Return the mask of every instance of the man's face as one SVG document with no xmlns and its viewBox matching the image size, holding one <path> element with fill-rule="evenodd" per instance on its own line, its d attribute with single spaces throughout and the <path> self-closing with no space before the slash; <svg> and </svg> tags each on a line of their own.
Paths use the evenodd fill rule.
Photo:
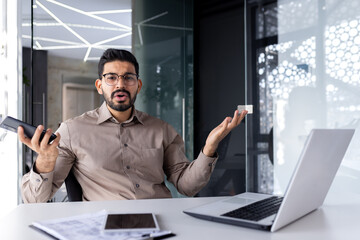
<svg viewBox="0 0 360 240">
<path fill-rule="evenodd" d="M 114 110 L 123 112 L 129 109 L 134 105 L 136 99 L 137 93 L 141 90 L 142 83 L 140 79 L 137 80 L 135 84 L 130 86 L 125 83 L 124 78 L 120 77 L 115 85 L 111 86 L 107 84 L 104 77 L 96 81 L 96 86 L 99 94 L 103 94 L 106 102 L 109 107 Z M 129 62 L 116 60 L 112 62 L 105 63 L 104 67 L 103 74 L 112 73 L 119 75 L 130 74 L 128 73 L 136 74 L 134 65 Z"/>
</svg>

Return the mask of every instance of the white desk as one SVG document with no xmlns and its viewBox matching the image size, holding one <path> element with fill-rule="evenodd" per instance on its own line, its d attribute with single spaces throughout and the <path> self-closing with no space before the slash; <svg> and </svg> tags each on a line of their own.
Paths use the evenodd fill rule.
<svg viewBox="0 0 360 240">
<path fill-rule="evenodd" d="M 173 199 L 149 200 L 113 201 L 87 202 L 59 203 L 29 204 L 21 204 L 6 217 L 0 220 L 0 239 L 4 240 L 29 239 L 50 239 L 47 236 L 28 227 L 32 221 L 71 216 L 81 214 L 99 211 L 104 209 L 121 212 L 152 212 L 156 214 L 161 228 L 165 230 L 172 230 L 177 236 L 168 239 L 184 239 L 188 240 L 195 239 L 227 239 L 250 239 L 255 240 L 259 239 L 308 240 L 313 239 L 336 240 L 344 239 L 349 240 L 354 239 L 360 239 L 360 195 L 353 195 L 338 199 L 338 195 L 333 193 L 329 193 L 324 205 L 316 211 L 285 227 L 277 232 L 273 233 L 250 229 L 207 221 L 194 218 L 183 213 L 182 210 L 216 200 L 219 198 L 195 198 Z"/>
</svg>

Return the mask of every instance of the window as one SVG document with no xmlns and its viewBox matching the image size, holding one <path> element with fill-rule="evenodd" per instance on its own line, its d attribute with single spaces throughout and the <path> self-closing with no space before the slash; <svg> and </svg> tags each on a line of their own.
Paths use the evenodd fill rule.
<svg viewBox="0 0 360 240">
<path fill-rule="evenodd" d="M 1 45 L 0 52 L 0 62 L 1 66 L 7 66 L 0 68 L 0 96 L 0 117 L 3 118 L 8 115 L 19 118 L 21 107 L 21 98 L 20 81 L 22 81 L 20 67 L 18 63 L 21 58 L 18 51 L 20 42 L 17 30 L 18 28 L 18 1 L 10 1 L 2 0 L 0 6 L 0 41 Z M 0 129 L 0 158 L 3 171 L 0 177 L 0 187 L 3 193 L 0 199 L 0 217 L 4 216 L 11 210 L 16 207 L 20 200 L 18 180 L 20 175 L 19 160 L 21 156 L 21 148 L 18 142 L 17 135 Z"/>
<path fill-rule="evenodd" d="M 279 1 L 264 1 L 248 4 L 247 12 L 250 23 L 247 39 L 252 44 L 248 60 L 249 66 L 254 66 L 248 69 L 248 77 L 257 81 L 248 81 L 249 90 L 253 92 L 249 101 L 253 101 L 256 105 L 258 117 L 251 127 L 255 137 L 249 142 L 257 149 L 273 147 L 273 155 L 265 154 L 259 154 L 252 160 L 256 162 L 251 170 L 251 174 L 256 180 L 253 186 L 254 191 L 283 193 L 285 190 L 304 144 L 305 139 L 313 128 L 360 128 L 360 122 L 360 66 L 359 62 L 360 52 L 360 14 L 355 9 L 360 8 L 360 3 L 348 0 L 342 1 L 322 1 L 304 0 L 298 1 L 283 0 Z M 352 189 L 359 189 L 360 168 L 357 160 L 360 152 L 355 146 L 359 139 L 359 135 L 355 134 L 338 174 L 337 183 Z M 274 160 L 273 164 L 269 160 L 272 156 Z M 268 145 L 273 142 L 272 146 Z"/>
</svg>

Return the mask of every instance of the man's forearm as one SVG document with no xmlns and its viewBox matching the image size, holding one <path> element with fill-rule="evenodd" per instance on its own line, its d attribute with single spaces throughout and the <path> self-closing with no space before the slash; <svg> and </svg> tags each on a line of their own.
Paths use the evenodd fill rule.
<svg viewBox="0 0 360 240">
<path fill-rule="evenodd" d="M 210 146 L 209 144 L 205 144 L 205 145 L 202 151 L 203 151 L 204 154 L 208 157 L 213 157 L 215 155 L 217 148 L 217 146 Z"/>
<path fill-rule="evenodd" d="M 216 157 L 210 157 L 206 156 L 202 151 L 196 160 L 192 161 L 182 173 L 178 181 L 177 182 L 176 186 L 179 192 L 187 196 L 193 196 L 201 190 L 208 182 L 215 166 L 217 159 L 217 155 L 215 154 Z"/>
</svg>

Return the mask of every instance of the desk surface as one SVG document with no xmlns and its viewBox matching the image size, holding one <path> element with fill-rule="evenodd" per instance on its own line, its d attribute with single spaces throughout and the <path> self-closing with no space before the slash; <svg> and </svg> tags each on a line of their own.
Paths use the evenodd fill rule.
<svg viewBox="0 0 360 240">
<path fill-rule="evenodd" d="M 353 195 L 340 198 L 338 194 L 333 193 L 329 195 L 321 208 L 276 232 L 273 233 L 250 229 L 207 221 L 194 218 L 183 213 L 182 210 L 220 199 L 221 198 L 193 198 L 171 199 L 116 201 L 83 202 L 59 203 L 21 204 L 6 217 L 0 220 L 0 239 L 7 239 L 11 240 L 20 239 L 50 239 L 47 236 L 28 227 L 31 221 L 72 216 L 80 214 L 95 212 L 104 209 L 111 211 L 124 212 L 152 212 L 156 214 L 161 228 L 165 230 L 172 230 L 177 236 L 169 239 L 217 239 L 263 239 L 282 239 L 286 240 L 290 239 L 294 240 L 299 239 L 324 239 L 328 240 L 347 239 L 359 239 L 360 233 L 360 195 Z"/>
</svg>

